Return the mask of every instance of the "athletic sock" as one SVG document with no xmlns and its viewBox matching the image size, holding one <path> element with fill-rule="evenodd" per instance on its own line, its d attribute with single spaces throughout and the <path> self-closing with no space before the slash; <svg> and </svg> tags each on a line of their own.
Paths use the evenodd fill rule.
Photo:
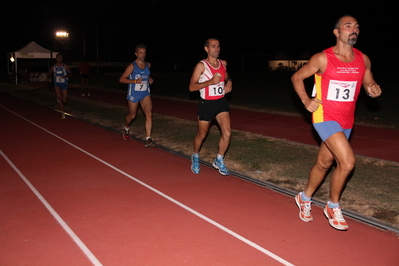
<svg viewBox="0 0 399 266">
<path fill-rule="evenodd" d="M 126 126 L 124 127 L 125 131 L 129 131 L 130 128 L 127 128 Z"/>
<path fill-rule="evenodd" d="M 301 199 L 304 201 L 311 201 L 312 198 L 307 196 L 306 196 L 304 192 L 301 192 L 300 195 L 301 195 Z"/>
<path fill-rule="evenodd" d="M 340 207 L 340 204 L 339 203 L 335 203 L 330 201 L 327 202 L 328 207 L 333 209 L 334 208 Z"/>
<path fill-rule="evenodd" d="M 150 139 L 152 137 L 146 137 L 146 140 Z"/>
<path fill-rule="evenodd" d="M 193 153 L 193 157 L 199 157 L 200 155 L 200 153 Z"/>
<path fill-rule="evenodd" d="M 219 154 L 217 154 L 217 159 L 219 160 L 223 160 L 224 156 L 223 156 Z"/>
</svg>

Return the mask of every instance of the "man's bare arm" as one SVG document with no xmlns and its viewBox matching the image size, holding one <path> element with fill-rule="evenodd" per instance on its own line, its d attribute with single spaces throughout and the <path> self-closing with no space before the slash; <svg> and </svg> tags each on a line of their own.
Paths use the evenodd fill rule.
<svg viewBox="0 0 399 266">
<path fill-rule="evenodd" d="M 382 91 L 380 87 L 375 81 L 373 75 L 371 71 L 371 63 L 369 59 L 366 55 L 363 54 L 364 60 L 366 66 L 366 70 L 363 81 L 363 85 L 368 95 L 373 98 L 377 97 L 381 95 Z"/>
<path fill-rule="evenodd" d="M 324 53 L 319 53 L 312 56 L 312 57 L 307 64 L 306 64 L 295 73 L 291 78 L 292 83 L 295 90 L 301 101 L 309 112 L 315 112 L 318 108 L 320 103 L 322 103 L 320 99 L 312 98 L 309 97 L 305 89 L 304 80 L 308 78 L 317 73 L 322 73 L 325 69 L 326 63 L 327 65 L 326 57 Z"/>
</svg>

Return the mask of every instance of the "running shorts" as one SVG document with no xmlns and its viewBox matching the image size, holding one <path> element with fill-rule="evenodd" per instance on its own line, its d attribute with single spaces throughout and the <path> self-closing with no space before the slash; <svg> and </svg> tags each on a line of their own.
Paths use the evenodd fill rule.
<svg viewBox="0 0 399 266">
<path fill-rule="evenodd" d="M 68 89 L 68 84 L 66 83 L 54 83 L 55 88 L 56 87 L 58 87 L 62 90 L 64 90 Z"/>
<path fill-rule="evenodd" d="M 142 100 L 147 96 L 150 96 L 150 93 L 147 89 L 146 91 L 142 91 L 138 92 L 139 91 L 133 91 L 133 93 L 129 95 L 130 94 L 128 94 L 126 99 L 134 103 L 140 102 Z"/>
<path fill-rule="evenodd" d="M 345 135 L 347 139 L 349 139 L 352 129 L 343 129 L 339 123 L 335 121 L 325 121 L 327 122 L 313 123 L 314 127 L 323 142 L 329 138 L 332 135 L 338 132 L 343 132 Z"/>
<path fill-rule="evenodd" d="M 216 100 L 208 100 L 200 99 L 198 106 L 198 117 L 200 121 L 212 121 L 219 113 L 224 112 L 229 112 L 229 103 L 224 97 Z"/>
</svg>

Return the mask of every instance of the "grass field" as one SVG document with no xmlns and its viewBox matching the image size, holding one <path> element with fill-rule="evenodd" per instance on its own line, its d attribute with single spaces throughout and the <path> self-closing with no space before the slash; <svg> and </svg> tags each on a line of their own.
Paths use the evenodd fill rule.
<svg viewBox="0 0 399 266">
<path fill-rule="evenodd" d="M 308 172 L 316 157 L 317 148 L 240 131 L 233 131 L 231 145 L 227 155 L 226 164 L 232 170 L 255 179 L 273 183 L 293 191 L 301 191 L 307 180 Z M 342 198 L 343 208 L 383 221 L 399 228 L 399 165 L 395 163 L 359 157 L 355 169 L 348 182 Z M 310 115 L 304 111 L 292 88 L 290 81 L 291 73 L 280 72 L 278 73 L 233 73 L 234 92 L 229 95 L 230 104 L 266 112 L 277 112 L 289 115 L 302 116 L 309 120 Z M 195 122 L 154 114 L 154 139 L 158 144 L 186 155 L 190 155 L 192 150 L 192 141 L 197 129 Z M 121 131 L 120 124 L 126 114 L 126 108 L 97 102 L 78 97 L 70 97 L 67 111 L 82 119 L 117 132 Z M 362 124 L 398 129 L 397 113 L 399 108 L 395 102 L 395 93 L 385 91 L 381 99 L 372 99 L 362 96 L 359 100 L 356 115 Z M 183 100 L 192 100 L 198 98 L 198 94 L 188 92 L 189 73 L 153 73 L 154 82 L 151 93 L 155 96 L 171 97 Z M 39 90 L 19 85 L 3 84 L 0 87 L 2 91 L 24 98 L 50 108 L 55 108 L 53 91 Z M 125 90 L 125 86 L 118 83 L 119 73 L 92 76 L 91 81 L 93 87 L 115 90 Z M 209 162 L 213 159 L 219 136 L 217 128 L 213 126 L 201 152 L 202 161 Z M 144 117 L 139 115 L 131 128 L 132 134 L 139 139 L 144 139 L 143 131 Z M 328 196 L 328 175 L 326 181 L 315 194 L 315 198 L 324 202 Z M 80 80 L 76 76 L 70 81 L 77 86 Z"/>
</svg>

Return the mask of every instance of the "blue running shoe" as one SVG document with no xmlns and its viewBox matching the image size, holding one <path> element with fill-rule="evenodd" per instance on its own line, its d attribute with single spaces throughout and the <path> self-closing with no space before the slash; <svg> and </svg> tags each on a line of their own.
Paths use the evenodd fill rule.
<svg viewBox="0 0 399 266">
<path fill-rule="evenodd" d="M 196 156 L 192 155 L 191 158 L 192 163 L 191 168 L 192 172 L 196 174 L 199 174 L 200 172 L 199 156 Z"/>
<path fill-rule="evenodd" d="M 224 160 L 222 159 L 220 160 L 216 158 L 215 159 L 213 162 L 213 167 L 216 169 L 218 169 L 220 174 L 223 175 L 229 175 L 229 171 L 228 170 L 225 166 L 224 164 Z"/>
</svg>

